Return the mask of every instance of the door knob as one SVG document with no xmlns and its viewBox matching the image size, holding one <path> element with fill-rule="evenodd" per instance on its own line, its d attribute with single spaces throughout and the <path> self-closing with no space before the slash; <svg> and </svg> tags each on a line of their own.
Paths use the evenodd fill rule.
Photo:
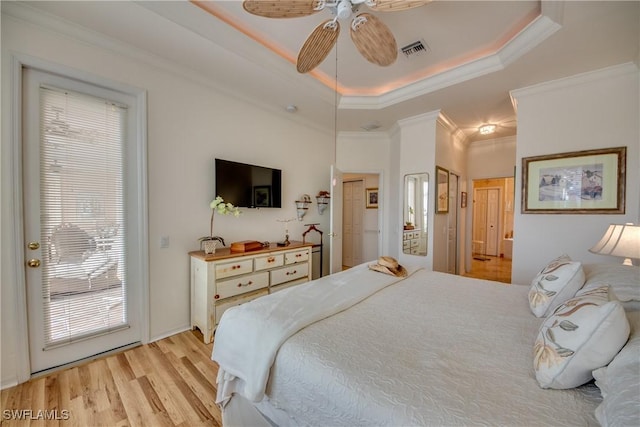
<svg viewBox="0 0 640 427">
<path fill-rule="evenodd" d="M 28 244 L 28 248 L 31 250 L 35 250 L 39 249 L 40 245 L 39 242 L 29 242 Z"/>
<path fill-rule="evenodd" d="M 27 265 L 30 267 L 35 268 L 40 266 L 41 262 L 39 259 L 31 259 L 27 261 Z"/>
</svg>

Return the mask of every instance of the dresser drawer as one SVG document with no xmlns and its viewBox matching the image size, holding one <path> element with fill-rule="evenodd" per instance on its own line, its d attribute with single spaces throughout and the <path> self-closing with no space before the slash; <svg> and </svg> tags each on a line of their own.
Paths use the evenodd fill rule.
<svg viewBox="0 0 640 427">
<path fill-rule="evenodd" d="M 255 257 L 255 270 L 257 271 L 277 267 L 284 265 L 284 258 L 283 254 L 277 254 L 261 257 Z"/>
<path fill-rule="evenodd" d="M 410 247 L 410 240 L 404 240 L 403 243 L 403 249 L 409 249 Z"/>
<path fill-rule="evenodd" d="M 215 275 L 216 279 L 218 279 L 235 276 L 252 272 L 253 270 L 253 259 L 246 259 L 244 260 L 240 259 L 232 262 L 216 264 L 215 269 Z"/>
<path fill-rule="evenodd" d="M 261 273 L 253 274 L 217 282 L 217 294 L 213 297 L 216 299 L 222 299 L 259 289 L 268 287 L 269 283 L 269 272 L 263 272 Z"/>
<path fill-rule="evenodd" d="M 304 263 L 280 269 L 271 271 L 271 286 L 273 286 L 290 281 L 308 276 L 309 268 L 309 263 Z"/>
<path fill-rule="evenodd" d="M 215 326 L 219 323 L 223 313 L 229 308 L 235 306 L 248 302 L 260 296 L 267 295 L 269 291 L 266 289 L 262 289 L 257 291 L 244 294 L 235 298 L 231 298 L 220 303 L 215 305 Z"/>
<path fill-rule="evenodd" d="M 292 264 L 297 263 L 304 262 L 308 261 L 309 257 L 309 251 L 307 250 L 301 250 L 303 251 L 298 251 L 287 253 L 285 255 L 285 264 Z"/>
</svg>

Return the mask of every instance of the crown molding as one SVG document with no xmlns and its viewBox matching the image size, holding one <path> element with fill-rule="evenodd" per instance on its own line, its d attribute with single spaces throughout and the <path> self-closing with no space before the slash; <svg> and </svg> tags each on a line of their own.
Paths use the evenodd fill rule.
<svg viewBox="0 0 640 427">
<path fill-rule="evenodd" d="M 453 137 L 459 139 L 464 146 L 468 146 L 470 142 L 466 135 L 464 133 L 452 119 L 443 112 L 440 112 L 437 119 L 437 123 L 441 124 Z"/>
<path fill-rule="evenodd" d="M 512 38 L 494 52 L 483 57 L 468 62 L 434 75 L 378 96 L 351 96 L 343 93 L 339 108 L 344 109 L 361 109 L 378 110 L 460 83 L 501 70 L 536 47 L 561 28 L 564 5 L 563 1 L 556 2 L 542 2 L 541 14 Z"/>
<path fill-rule="evenodd" d="M 245 95 L 213 79 L 208 75 L 159 56 L 155 54 L 127 43 L 116 40 L 106 35 L 40 10 L 22 2 L 2 2 L 1 15 L 21 25 L 31 25 L 41 30 L 96 47 L 132 61 L 146 65 L 170 74 L 209 88 L 224 95 L 276 115 L 280 116 L 304 126 L 326 134 L 333 134 L 329 130 L 313 120 L 297 116 L 292 117 L 284 108 Z M 318 96 L 326 101 L 331 98 L 327 95 L 323 95 L 322 91 L 329 93 L 322 86 L 316 85 Z M 213 49 L 224 49 L 217 44 L 203 37 Z M 240 55 L 234 55 L 240 61 L 249 62 L 246 58 Z M 204 36 L 196 33 L 200 38 Z"/>
<path fill-rule="evenodd" d="M 436 121 L 441 114 L 441 110 L 440 109 L 406 118 L 397 121 L 399 127 L 402 128 L 409 126 L 424 124 L 425 122 Z"/>
<path fill-rule="evenodd" d="M 514 106 L 517 106 L 517 99 L 536 94 L 547 92 L 578 85 L 581 85 L 607 78 L 612 78 L 629 74 L 639 73 L 638 67 L 633 61 L 579 74 L 572 76 L 518 89 L 511 90 L 510 93 Z"/>
</svg>

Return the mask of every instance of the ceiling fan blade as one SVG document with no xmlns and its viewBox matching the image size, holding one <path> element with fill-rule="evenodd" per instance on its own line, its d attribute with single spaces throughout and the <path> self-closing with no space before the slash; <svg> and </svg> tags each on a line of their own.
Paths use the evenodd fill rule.
<svg viewBox="0 0 640 427">
<path fill-rule="evenodd" d="M 370 0 L 373 4 L 369 7 L 375 11 L 385 12 L 390 11 L 400 11 L 422 6 L 426 4 L 431 2 L 433 0 Z M 366 3 L 369 5 L 369 2 Z"/>
<path fill-rule="evenodd" d="M 353 19 L 350 32 L 352 40 L 359 52 L 370 62 L 382 66 L 387 66 L 395 62 L 397 55 L 397 46 L 395 38 L 387 26 L 379 19 L 373 15 L 364 12 Z"/>
<path fill-rule="evenodd" d="M 281 0 L 277 1 L 257 0 L 244 0 L 243 5 L 244 10 L 254 15 L 270 18 L 291 18 L 307 16 L 322 10 L 321 4 L 324 3 L 320 0 Z"/>
<path fill-rule="evenodd" d="M 337 40 L 340 31 L 340 27 L 338 22 L 332 19 L 324 22 L 317 26 L 309 36 L 300 50 L 297 61 L 297 68 L 298 72 L 303 73 L 310 71 L 320 64 L 326 57 L 335 44 Z"/>
</svg>

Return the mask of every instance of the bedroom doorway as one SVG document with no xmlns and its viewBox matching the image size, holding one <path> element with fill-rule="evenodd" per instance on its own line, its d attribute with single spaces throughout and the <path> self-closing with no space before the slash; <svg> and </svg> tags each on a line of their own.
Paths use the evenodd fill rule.
<svg viewBox="0 0 640 427">
<path fill-rule="evenodd" d="M 342 270 L 347 269 L 365 262 L 377 259 L 379 244 L 379 220 L 380 208 L 378 204 L 367 203 L 367 194 L 379 192 L 380 174 L 372 173 L 344 172 L 342 179 L 342 227 L 343 231 L 342 250 Z M 378 193 L 378 200 L 382 199 Z"/>
<path fill-rule="evenodd" d="M 473 180 L 471 259 L 471 268 L 467 275 L 473 277 L 483 278 L 510 283 L 513 234 L 513 219 L 514 177 L 505 178 L 493 178 Z"/>
<path fill-rule="evenodd" d="M 126 165 L 137 165 L 135 151 L 137 147 L 137 100 L 135 96 L 26 67 L 23 71 L 23 186 L 26 298 L 28 317 L 28 337 L 31 375 L 141 341 L 142 283 L 139 279 L 139 270 L 145 263 L 135 251 L 139 246 L 136 215 L 127 215 L 128 207 L 133 210 L 140 207 L 129 198 L 138 196 L 139 183 Z"/>
</svg>

